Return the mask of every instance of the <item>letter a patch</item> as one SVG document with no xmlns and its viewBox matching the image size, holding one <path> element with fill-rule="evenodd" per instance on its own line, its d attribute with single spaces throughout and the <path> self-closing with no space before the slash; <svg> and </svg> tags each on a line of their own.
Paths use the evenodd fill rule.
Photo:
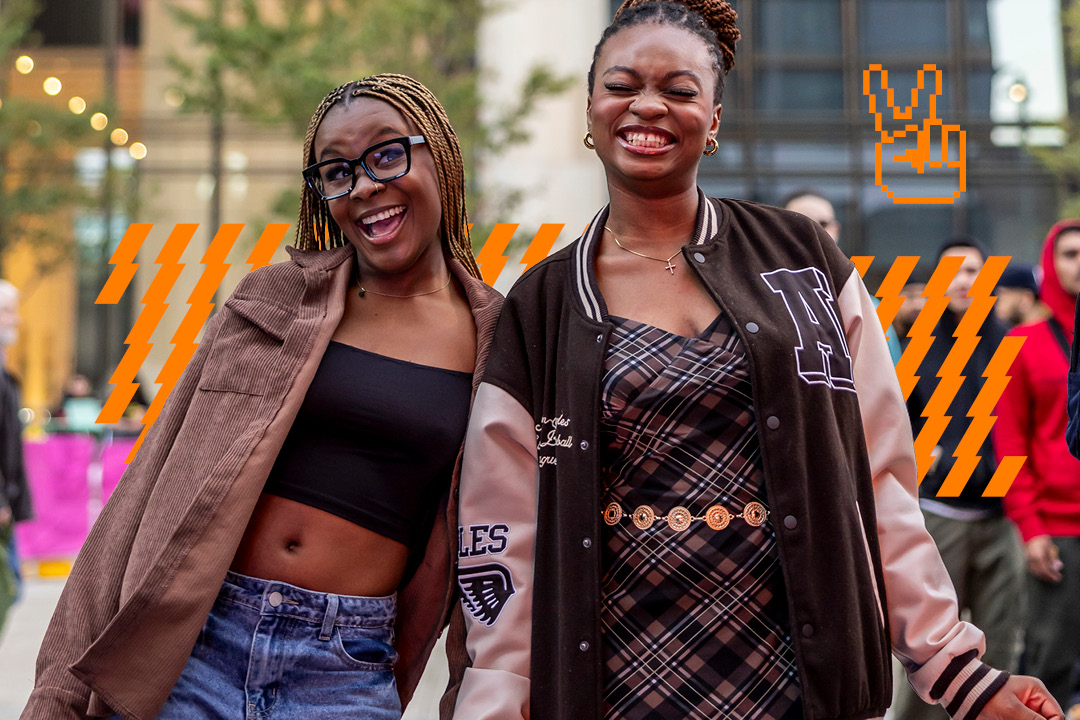
<svg viewBox="0 0 1080 720">
<path fill-rule="evenodd" d="M 825 274 L 817 268 L 809 267 L 799 270 L 781 269 L 761 274 L 762 278 L 771 291 L 780 295 L 795 326 L 800 341 L 795 350 L 798 375 L 809 384 L 824 384 L 835 390 L 855 391 L 852 364 L 842 324 L 835 310 L 835 300 L 830 290 Z"/>
</svg>

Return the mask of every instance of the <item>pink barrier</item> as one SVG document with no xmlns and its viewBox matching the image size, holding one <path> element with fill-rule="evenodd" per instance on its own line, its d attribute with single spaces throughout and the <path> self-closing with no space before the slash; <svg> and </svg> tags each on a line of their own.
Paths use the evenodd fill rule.
<svg viewBox="0 0 1080 720">
<path fill-rule="evenodd" d="M 114 438 L 112 443 L 103 449 L 102 458 L 102 502 L 107 501 L 121 478 L 127 466 L 127 458 L 138 437 L 124 437 L 122 438 Z"/>
<path fill-rule="evenodd" d="M 77 554 L 89 531 L 88 512 L 89 491 L 87 480 L 87 472 L 98 443 L 93 437 L 82 435 L 53 435 L 43 442 L 24 442 L 24 459 L 36 514 L 35 519 L 15 525 L 20 555 L 25 558 L 66 556 Z"/>
</svg>

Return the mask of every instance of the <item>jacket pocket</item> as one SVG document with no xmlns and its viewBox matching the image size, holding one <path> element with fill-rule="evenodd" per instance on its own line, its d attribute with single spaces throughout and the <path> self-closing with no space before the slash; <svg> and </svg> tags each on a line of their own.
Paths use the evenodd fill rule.
<svg viewBox="0 0 1080 720">
<path fill-rule="evenodd" d="M 198 386 L 202 390 L 232 392 L 254 395 L 264 395 L 269 380 L 282 365 L 282 350 L 286 334 L 296 314 L 279 305 L 260 299 L 234 295 L 227 300 L 221 312 L 226 313 L 209 355 Z"/>
</svg>

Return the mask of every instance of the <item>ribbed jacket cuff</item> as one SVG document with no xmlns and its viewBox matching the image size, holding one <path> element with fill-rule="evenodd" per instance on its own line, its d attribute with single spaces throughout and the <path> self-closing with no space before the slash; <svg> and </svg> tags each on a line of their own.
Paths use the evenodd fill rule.
<svg viewBox="0 0 1080 720">
<path fill-rule="evenodd" d="M 1009 677 L 1009 673 L 992 668 L 979 660 L 974 649 L 953 659 L 931 689 L 931 698 L 941 703 L 954 720 L 975 720 L 990 699 L 1005 683 Z"/>
</svg>

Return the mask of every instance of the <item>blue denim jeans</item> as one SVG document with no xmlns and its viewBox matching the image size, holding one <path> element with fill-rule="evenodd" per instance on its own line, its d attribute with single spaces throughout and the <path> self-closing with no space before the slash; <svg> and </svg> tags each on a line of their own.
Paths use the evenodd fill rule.
<svg viewBox="0 0 1080 720">
<path fill-rule="evenodd" d="M 160 720 L 239 719 L 319 720 L 325 718 L 363 718 L 367 720 L 400 720 L 401 710 L 392 668 L 397 656 L 393 646 L 396 597 L 356 597 L 313 592 L 281 582 L 261 580 L 229 572 L 183 672 L 158 716 Z"/>
</svg>

